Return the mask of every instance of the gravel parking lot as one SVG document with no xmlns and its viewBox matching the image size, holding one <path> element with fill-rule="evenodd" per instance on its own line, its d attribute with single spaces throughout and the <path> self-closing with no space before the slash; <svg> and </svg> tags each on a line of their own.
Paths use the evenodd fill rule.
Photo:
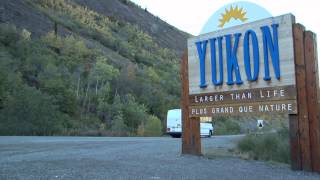
<svg viewBox="0 0 320 180">
<path fill-rule="evenodd" d="M 246 180 L 279 179 L 297 180 L 306 179 L 320 180 L 320 174 L 298 172 L 291 171 L 289 167 L 264 162 L 244 160 L 236 158 L 216 158 L 212 160 L 203 157 L 181 156 L 180 152 L 181 148 L 181 139 L 175 139 L 167 137 L 154 138 L 118 137 L 0 137 L 0 179 L 28 179 L 32 180 L 41 179 L 216 179 L 221 180 L 242 179 Z M 216 136 L 211 138 L 203 138 L 202 142 L 204 149 L 209 147 L 226 148 L 230 148 L 235 145 L 233 142 L 242 136 Z"/>
</svg>

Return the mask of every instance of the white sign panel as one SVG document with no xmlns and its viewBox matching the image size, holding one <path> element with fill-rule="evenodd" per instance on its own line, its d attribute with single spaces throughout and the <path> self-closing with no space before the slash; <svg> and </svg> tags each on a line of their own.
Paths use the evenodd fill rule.
<svg viewBox="0 0 320 180">
<path fill-rule="evenodd" d="M 295 85 L 294 57 L 292 24 L 294 23 L 294 17 L 290 14 L 270 18 L 242 25 L 213 32 L 188 39 L 188 53 L 189 95 L 209 93 L 259 88 L 273 87 Z"/>
</svg>

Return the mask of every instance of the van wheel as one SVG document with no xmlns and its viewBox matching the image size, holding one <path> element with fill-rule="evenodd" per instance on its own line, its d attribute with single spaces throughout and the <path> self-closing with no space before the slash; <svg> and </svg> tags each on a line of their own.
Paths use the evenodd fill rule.
<svg viewBox="0 0 320 180">
<path fill-rule="evenodd" d="M 174 138 L 180 138 L 181 136 L 181 134 L 171 134 L 171 137 Z"/>
</svg>

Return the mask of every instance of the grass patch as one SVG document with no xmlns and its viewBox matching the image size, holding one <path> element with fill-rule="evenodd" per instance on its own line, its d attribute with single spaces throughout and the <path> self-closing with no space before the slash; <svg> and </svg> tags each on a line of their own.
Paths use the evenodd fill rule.
<svg viewBox="0 0 320 180">
<path fill-rule="evenodd" d="M 222 158 L 235 157 L 239 157 L 235 150 L 235 149 L 216 148 L 212 148 L 214 149 L 205 150 L 207 151 L 203 152 L 203 155 L 209 159 Z"/>
<path fill-rule="evenodd" d="M 249 159 L 269 161 L 273 161 L 283 163 L 289 164 L 290 162 L 289 136 L 289 130 L 286 128 L 281 128 L 277 133 L 259 134 L 250 134 L 245 137 L 238 143 L 237 148 L 240 154 L 247 156 Z"/>
</svg>

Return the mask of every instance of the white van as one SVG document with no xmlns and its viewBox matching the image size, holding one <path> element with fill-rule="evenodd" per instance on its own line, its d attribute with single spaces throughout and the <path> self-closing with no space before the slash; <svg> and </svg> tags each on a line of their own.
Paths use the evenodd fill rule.
<svg viewBox="0 0 320 180">
<path fill-rule="evenodd" d="M 167 134 L 168 134 L 173 137 L 177 138 L 181 137 L 182 131 L 182 123 L 181 119 L 182 115 L 181 113 L 181 109 L 171 109 L 173 110 L 169 110 L 167 114 L 167 130 L 166 128 Z M 202 122 L 200 119 L 200 135 L 203 136 L 211 137 L 213 133 L 213 126 L 211 122 Z"/>
</svg>

